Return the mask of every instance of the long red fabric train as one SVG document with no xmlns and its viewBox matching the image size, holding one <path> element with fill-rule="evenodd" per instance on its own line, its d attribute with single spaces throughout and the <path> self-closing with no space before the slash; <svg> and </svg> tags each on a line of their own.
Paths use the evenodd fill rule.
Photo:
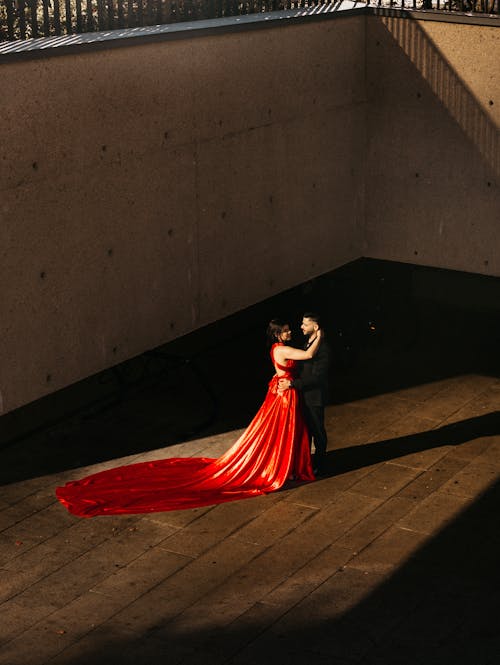
<svg viewBox="0 0 500 665">
<path fill-rule="evenodd" d="M 278 378 L 275 374 L 270 383 L 264 402 L 248 427 L 232 447 L 219 458 L 170 458 L 112 468 L 69 483 L 56 489 L 57 498 L 72 513 L 83 518 L 100 515 L 146 513 L 186 509 L 248 498 L 278 490 L 292 474 L 297 480 L 310 481 L 315 479 L 312 470 L 308 436 L 300 405 L 299 395 L 294 388 L 278 394 L 277 388 Z M 289 359 L 286 366 L 276 364 L 273 354 L 276 343 L 271 350 L 271 357 L 276 367 L 285 371 L 284 378 L 294 378 L 297 362 Z"/>
</svg>

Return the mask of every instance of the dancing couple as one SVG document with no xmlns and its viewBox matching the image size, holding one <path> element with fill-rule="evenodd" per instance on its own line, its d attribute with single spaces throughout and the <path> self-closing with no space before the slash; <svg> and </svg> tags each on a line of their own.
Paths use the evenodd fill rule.
<svg viewBox="0 0 500 665">
<path fill-rule="evenodd" d="M 193 508 L 256 496 L 278 490 L 289 480 L 312 481 L 324 471 L 327 440 L 324 424 L 324 407 L 326 396 L 329 352 L 318 315 L 308 312 L 303 318 L 301 329 L 307 341 L 302 350 L 290 346 L 291 334 L 289 323 L 274 319 L 269 324 L 267 332 L 275 373 L 270 382 L 265 400 L 248 427 L 232 447 L 219 458 L 170 458 L 128 465 L 102 471 L 56 489 L 56 495 L 70 512 L 81 517 L 91 517 L 96 515 L 146 513 Z M 314 465 L 311 456 L 311 439 L 315 446 Z"/>
</svg>

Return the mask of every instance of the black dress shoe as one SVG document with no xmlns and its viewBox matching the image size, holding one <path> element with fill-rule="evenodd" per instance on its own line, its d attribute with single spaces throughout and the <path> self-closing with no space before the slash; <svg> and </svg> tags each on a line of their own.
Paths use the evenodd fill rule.
<svg viewBox="0 0 500 665">
<path fill-rule="evenodd" d="M 314 460 L 313 467 L 313 472 L 316 477 L 318 477 L 325 476 L 327 473 L 326 462 L 323 458 L 318 460 Z"/>
</svg>

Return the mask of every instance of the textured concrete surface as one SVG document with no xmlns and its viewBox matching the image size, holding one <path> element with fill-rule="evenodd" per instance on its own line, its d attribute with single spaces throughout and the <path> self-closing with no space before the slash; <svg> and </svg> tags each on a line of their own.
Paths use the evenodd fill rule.
<svg viewBox="0 0 500 665">
<path fill-rule="evenodd" d="M 477 374 L 457 376 L 328 407 L 327 419 L 330 442 L 328 476 L 308 485 L 291 485 L 269 496 L 196 510 L 82 520 L 69 515 L 54 499 L 54 487 L 74 477 L 123 462 L 179 455 L 218 455 L 230 445 L 238 431 L 231 431 L 85 468 L 74 468 L 40 476 L 29 439 L 4 453 L 4 463 L 25 476 L 0 488 L 0 663 L 4 665 L 149 664 L 189 665 L 222 664 L 247 665 L 311 663 L 334 665 L 391 663 L 492 665 L 500 647 L 497 627 L 500 538 L 498 526 L 500 457 L 500 379 Z"/>
<path fill-rule="evenodd" d="M 0 293 L 0 415 L 13 409 L 337 267 L 359 256 L 357 237 L 362 218 L 365 79 L 365 17 L 361 15 L 297 25 L 283 20 L 279 26 L 165 42 L 154 41 L 101 51 L 95 50 L 5 64 L 2 68 L 3 103 L 0 116 L 7 130 L 0 146 L 0 279 L 9 286 Z M 21 127 L 15 120 L 20 114 L 30 120 Z M 22 356 L 24 372 L 18 373 L 18 358 Z"/>
<path fill-rule="evenodd" d="M 6 286 L 0 292 L 0 414 L 10 411 L 322 274 L 364 256 L 499 276 L 500 272 L 499 235 L 499 74 L 490 63 L 498 61 L 500 31 L 494 27 L 331 12 L 327 20 L 310 17 L 300 25 L 284 19 L 257 30 L 218 31 L 195 38 L 170 41 L 128 41 L 126 46 L 104 50 L 88 48 L 58 56 L 2 62 L 2 140 L 0 148 L 0 281 Z"/>
<path fill-rule="evenodd" d="M 497 223 L 500 207 L 499 185 L 500 167 L 500 144 L 498 91 L 500 87 L 499 71 L 492 72 L 485 53 L 500 47 L 500 30 L 496 27 L 477 26 L 402 19 L 393 17 L 367 17 L 367 94 L 369 111 L 367 117 L 366 211 L 364 240 L 366 256 L 486 274 L 498 275 L 500 266 L 493 249 L 500 241 Z"/>
</svg>

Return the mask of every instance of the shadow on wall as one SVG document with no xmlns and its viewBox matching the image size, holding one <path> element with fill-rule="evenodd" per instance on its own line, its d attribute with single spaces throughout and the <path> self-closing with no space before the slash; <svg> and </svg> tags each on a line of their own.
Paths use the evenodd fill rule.
<svg viewBox="0 0 500 665">
<path fill-rule="evenodd" d="M 445 665 L 494 665 L 500 650 L 500 635 L 498 631 L 500 570 L 500 532 L 498 522 L 500 486 L 497 482 L 431 540 L 422 545 L 426 535 L 393 527 L 392 536 L 384 533 L 385 545 L 400 553 L 403 563 L 396 571 L 384 559 L 384 547 L 378 540 L 323 582 L 310 583 L 310 595 L 290 609 L 290 604 L 255 602 L 244 615 L 230 622 L 231 608 L 214 607 L 210 618 L 201 614 L 193 626 L 165 614 L 156 608 L 151 619 L 151 629 L 140 635 L 113 632 L 113 622 L 85 636 L 71 656 L 61 653 L 56 661 L 62 665 L 115 665 L 163 663 L 189 665 L 215 664 L 250 665 L 291 665 L 308 662 L 323 665 Z M 164 593 L 168 595 L 168 581 Z"/>
<path fill-rule="evenodd" d="M 160 448 L 193 438 L 206 437 L 246 427 L 261 403 L 273 371 L 265 345 L 265 328 L 270 317 L 281 316 L 290 321 L 300 344 L 299 324 L 303 312 L 313 309 L 322 312 L 332 349 L 331 404 L 343 403 L 468 373 L 499 374 L 500 322 L 496 308 L 499 287 L 496 280 L 489 278 L 457 274 L 400 264 L 363 259 L 272 298 L 155 351 L 121 365 L 104 375 L 95 377 L 2 418 L 1 446 L 3 463 L 0 473 L 0 485 Z M 371 445 L 352 453 L 337 450 L 336 468 L 347 470 L 342 463 L 363 463 L 377 450 Z M 401 440 L 401 449 L 408 453 L 414 444 L 420 447 L 420 437 Z M 19 426 L 19 438 L 8 440 L 8 419 L 12 421 L 12 432 Z M 245 362 L 233 363 L 241 347 L 245 349 Z M 39 421 L 37 431 L 22 433 Z M 460 308 L 453 300 L 459 291 Z M 437 302 L 426 300 L 432 292 Z M 475 423 L 481 430 L 485 421 Z M 150 374 L 144 370 L 152 362 Z"/>
<path fill-rule="evenodd" d="M 500 141 L 498 129 L 475 96 L 457 74 L 431 39 L 417 22 L 409 17 L 403 19 L 382 15 L 381 22 L 399 45 L 445 107 L 467 136 L 477 148 L 483 158 L 496 174 L 500 176 Z"/>
</svg>

